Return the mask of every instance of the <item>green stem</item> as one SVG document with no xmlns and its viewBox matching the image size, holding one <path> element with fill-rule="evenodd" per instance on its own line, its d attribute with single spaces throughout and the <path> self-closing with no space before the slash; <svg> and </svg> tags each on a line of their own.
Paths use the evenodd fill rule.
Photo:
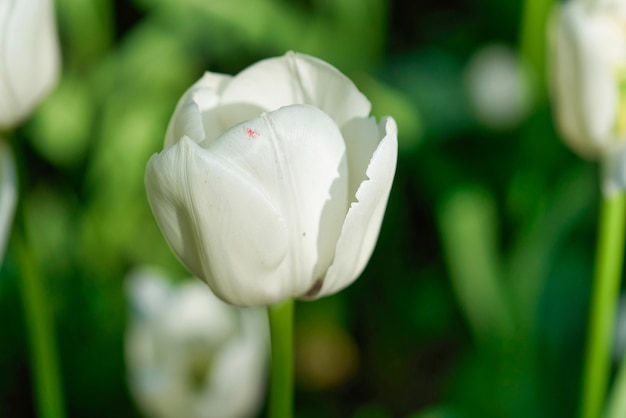
<svg viewBox="0 0 626 418">
<path fill-rule="evenodd" d="M 620 283 L 623 258 L 626 205 L 626 193 L 620 192 L 610 195 L 604 195 L 602 199 L 599 226 L 598 244 L 595 275 L 593 285 L 589 326 L 587 341 L 585 365 L 582 384 L 583 388 L 581 414 L 582 418 L 597 418 L 601 416 L 602 408 L 605 399 L 610 371 L 610 354 L 615 315 Z"/>
<path fill-rule="evenodd" d="M 38 267 L 38 262 L 32 252 L 28 242 L 23 213 L 18 212 L 13 237 L 14 249 L 20 266 L 22 287 L 21 292 L 30 348 L 31 362 L 37 405 L 38 416 L 42 418 L 63 418 L 65 415 L 57 356 L 52 315 L 48 303 L 49 299 L 41 276 Z"/>
<path fill-rule="evenodd" d="M 269 313 L 272 356 L 271 366 L 270 389 L 269 418 L 289 418 L 293 417 L 293 321 L 294 303 L 292 299 L 279 304 L 268 307 Z"/>
<path fill-rule="evenodd" d="M 545 98 L 546 94 L 545 70 L 546 64 L 547 25 L 549 14 L 553 4 L 554 0 L 524 0 L 523 15 L 521 24 L 520 45 L 520 53 L 523 61 L 532 78 L 535 82 L 534 97 L 536 103 L 541 102 Z"/>
</svg>

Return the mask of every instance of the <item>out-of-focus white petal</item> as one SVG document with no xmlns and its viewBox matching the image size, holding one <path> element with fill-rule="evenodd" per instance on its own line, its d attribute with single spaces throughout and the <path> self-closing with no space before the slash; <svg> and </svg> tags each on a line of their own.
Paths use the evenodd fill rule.
<svg viewBox="0 0 626 418">
<path fill-rule="evenodd" d="M 572 148 L 582 155 L 592 157 L 596 152 L 595 148 L 586 139 L 586 134 L 583 124 L 583 116 L 578 105 L 581 99 L 579 81 L 579 49 L 576 32 L 576 28 L 578 24 L 580 10 L 575 8 L 571 10 L 562 9 L 553 16 L 549 28 L 549 33 L 551 40 L 552 62 L 550 68 L 551 83 L 553 99 L 557 121 L 563 133 L 563 139 L 569 143 Z"/>
<path fill-rule="evenodd" d="M 126 294 L 133 308 L 133 313 L 142 318 L 153 318 L 162 308 L 167 303 L 171 293 L 169 285 L 159 272 L 154 269 L 143 268 L 131 272 L 128 276 L 125 285 Z"/>
<path fill-rule="evenodd" d="M 225 130 L 217 116 L 216 108 L 219 103 L 219 97 L 224 87 L 232 77 L 228 75 L 206 72 L 201 79 L 188 89 L 178 103 L 170 121 L 166 134 L 164 147 L 171 146 L 186 136 L 196 142 L 200 142 L 206 139 L 213 140 Z"/>
<path fill-rule="evenodd" d="M 230 340 L 218 354 L 215 360 L 210 382 L 207 386 L 212 388 L 211 393 L 204 397 L 197 405 L 195 416 L 233 418 L 249 416 L 250 405 L 257 405 L 261 403 L 263 391 L 259 389 L 259 380 L 257 376 L 265 376 L 269 332 L 264 309 L 242 309 L 240 313 L 241 319 L 240 323 L 242 338 Z M 237 401 L 233 403 L 232 394 L 237 393 Z M 242 379 L 241 376 L 251 376 L 247 379 Z"/>
<path fill-rule="evenodd" d="M 387 117 L 380 121 L 380 133 L 383 137 L 372 157 L 367 170 L 368 179 L 362 183 L 356 194 L 357 202 L 353 203 L 347 214 L 337 245 L 333 262 L 324 279 L 322 288 L 317 296 L 332 294 L 344 288 L 353 282 L 361 273 L 365 267 L 374 249 L 381 225 L 384 213 L 395 173 L 397 157 L 397 127 L 393 118 Z"/>
<path fill-rule="evenodd" d="M 59 68 L 59 51 L 54 12 L 53 0 L 6 0 L 0 3 L 0 99 L 0 127 L 10 127 L 15 125 L 28 115 L 54 85 L 58 76 Z"/>
<path fill-rule="evenodd" d="M 625 30 L 615 26 L 616 22 L 603 16 L 588 16 L 586 22 L 582 22 L 578 32 L 580 45 L 579 63 L 581 72 L 580 77 L 582 114 L 587 122 L 589 138 L 599 147 L 606 146 L 607 142 L 614 138 L 617 118 L 619 85 L 618 81 L 619 69 L 615 67 L 617 60 L 626 61 L 626 51 L 616 51 L 616 48 L 621 49 L 626 48 L 625 36 L 620 36 L 619 32 Z"/>
<path fill-rule="evenodd" d="M 139 316 L 131 315 L 126 337 L 126 355 L 130 389 L 142 410 L 149 416 L 164 418 L 176 418 L 180 417 L 199 418 L 221 417 L 226 418 L 247 418 L 257 415 L 260 406 L 264 387 L 268 348 L 268 332 L 265 311 L 249 309 L 237 309 L 218 300 L 203 283 L 196 281 L 175 285 L 168 284 L 162 276 L 152 270 L 142 269 L 143 274 L 142 286 L 153 280 L 157 287 L 164 285 L 169 296 L 152 316 Z M 135 296 L 130 292 L 133 311 L 138 309 Z"/>
<path fill-rule="evenodd" d="M 245 120 L 254 118 L 264 111 L 272 111 L 284 106 L 295 104 L 308 104 L 316 106 L 327 114 L 341 127 L 351 119 L 368 117 L 372 105 L 348 78 L 328 63 L 307 55 L 289 52 L 283 56 L 261 61 L 236 75 L 223 91 L 220 112 L 224 126 L 231 126 Z"/>
<path fill-rule="evenodd" d="M 333 257 L 333 248 L 339 234 L 347 207 L 347 170 L 344 141 L 338 128 L 327 115 L 314 107 L 305 105 L 293 105 L 262 115 L 258 118 L 234 126 L 213 142 L 197 144 L 186 138 L 151 159 L 146 172 L 146 186 L 152 209 L 163 232 L 175 252 L 193 273 L 205 280 L 219 297 L 233 304 L 248 306 L 269 304 L 306 293 L 325 272 Z"/>
<path fill-rule="evenodd" d="M 624 126 L 624 110 L 623 85 L 626 80 L 626 28 L 623 23 L 626 17 L 621 9 L 612 4 L 599 2 L 587 4 L 581 2 L 569 1 L 558 8 L 556 16 L 552 19 L 550 31 L 552 47 L 551 77 L 553 97 L 557 120 L 565 141 L 578 153 L 587 158 L 597 158 L 615 145 L 615 141 L 626 141 L 626 130 Z"/>
<path fill-rule="evenodd" d="M 5 248 L 9 235 L 12 223 L 14 211 L 17 199 L 17 182 L 15 168 L 12 154 L 9 148 L 4 142 L 0 140 L 0 266 L 1 268 Z"/>
<path fill-rule="evenodd" d="M 165 333 L 173 338 L 184 339 L 186 335 L 193 335 L 196 340 L 201 341 L 207 347 L 218 347 L 224 341 L 228 340 L 238 327 L 237 316 L 229 306 L 218 300 L 216 296 L 206 290 L 207 285 L 199 281 L 193 281 L 181 286 L 170 303 L 170 314 L 163 318 L 160 325 Z"/>
</svg>

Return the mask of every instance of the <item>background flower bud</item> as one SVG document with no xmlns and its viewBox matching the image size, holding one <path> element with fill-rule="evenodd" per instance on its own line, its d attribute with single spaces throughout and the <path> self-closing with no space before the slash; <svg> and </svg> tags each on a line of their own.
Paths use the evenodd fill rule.
<svg viewBox="0 0 626 418">
<path fill-rule="evenodd" d="M 26 117 L 53 86 L 57 78 L 59 70 L 59 50 L 55 24 L 54 5 L 52 0 L 4 0 L 0 5 L 0 129 L 13 127 Z"/>
<path fill-rule="evenodd" d="M 556 120 L 565 141 L 581 156 L 594 159 L 624 145 L 626 137 L 626 7 L 618 1 L 596 2 L 585 2 L 578 0 L 571 0 L 557 8 L 552 20 L 550 29 L 551 53 L 550 72 L 552 93 Z"/>
<path fill-rule="evenodd" d="M 126 338 L 126 352 L 129 386 L 139 406 L 148 416 L 161 418 L 200 417 L 241 418 L 256 416 L 261 406 L 266 378 L 265 374 L 268 351 L 268 333 L 266 317 L 263 311 L 251 309 L 237 309 L 218 300 L 203 283 L 195 280 L 178 285 L 171 285 L 157 272 L 145 269 L 134 272 L 127 280 L 127 290 L 131 312 Z"/>
</svg>

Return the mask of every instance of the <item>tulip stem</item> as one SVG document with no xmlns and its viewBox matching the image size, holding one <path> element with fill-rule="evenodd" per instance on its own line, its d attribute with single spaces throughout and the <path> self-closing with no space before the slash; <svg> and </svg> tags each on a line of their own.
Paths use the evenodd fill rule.
<svg viewBox="0 0 626 418">
<path fill-rule="evenodd" d="M 289 300 L 276 305 L 268 307 L 269 313 L 272 359 L 271 364 L 269 409 L 269 418 L 291 418 L 293 415 L 293 324 L 294 300 Z"/>
<path fill-rule="evenodd" d="M 619 291 L 623 258 L 626 211 L 626 193 L 621 191 L 610 195 L 603 195 L 600 212 L 598 241 L 595 276 L 593 284 L 590 315 L 586 349 L 586 357 L 583 371 L 581 417 L 586 418 L 596 418 L 601 416 L 610 374 L 610 354 L 617 302 Z"/>
<path fill-rule="evenodd" d="M 533 94 L 535 103 L 538 103 L 544 99 L 546 95 L 545 75 L 546 37 L 546 28 L 550 12 L 553 6 L 554 0 L 524 0 L 523 11 L 521 26 L 520 43 L 520 54 L 527 71 L 529 71 L 533 82 L 535 82 Z"/>
<path fill-rule="evenodd" d="M 22 287 L 21 292 L 30 346 L 31 364 L 36 395 L 38 416 L 42 418 L 61 418 L 65 416 L 61 390 L 59 368 L 58 368 L 53 326 L 45 288 L 32 253 L 25 237 L 25 231 L 17 225 L 14 235 L 14 242 L 16 254 L 20 265 Z"/>
</svg>

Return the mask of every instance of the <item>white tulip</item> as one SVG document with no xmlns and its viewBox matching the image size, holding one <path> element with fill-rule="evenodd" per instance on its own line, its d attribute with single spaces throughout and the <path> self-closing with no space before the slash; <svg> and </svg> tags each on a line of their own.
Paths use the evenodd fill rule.
<svg viewBox="0 0 626 418">
<path fill-rule="evenodd" d="M 55 24 L 54 5 L 52 0 L 0 0 L 0 129 L 13 127 L 23 120 L 44 97 L 56 82 L 59 70 L 59 50 Z"/>
<path fill-rule="evenodd" d="M 5 248 L 10 231 L 17 197 L 17 183 L 14 163 L 12 155 L 8 146 L 0 140 L 0 266 L 1 268 Z"/>
<path fill-rule="evenodd" d="M 207 72 L 181 99 L 170 122 L 163 151 L 153 156 L 148 164 L 145 179 L 148 197 L 157 222 L 173 250 L 192 273 L 206 281 L 217 296 L 230 303 L 245 306 L 269 305 L 290 298 L 315 298 L 336 292 L 353 282 L 365 267 L 375 246 L 395 172 L 397 156 L 397 127 L 392 117 L 386 117 L 378 124 L 369 116 L 371 105 L 350 80 L 329 64 L 307 55 L 289 53 L 284 56 L 261 61 L 234 77 Z"/>
<path fill-rule="evenodd" d="M 224 303 L 215 297 L 204 283 L 196 280 L 176 286 L 170 284 L 158 273 L 146 269 L 133 273 L 126 284 L 132 309 L 126 336 L 126 355 L 130 389 L 141 409 L 150 417 L 167 418 L 185 417 L 190 418 L 240 418 L 256 416 L 261 407 L 266 378 L 266 368 L 269 350 L 267 318 L 263 311 L 254 309 L 239 309 Z"/>
<path fill-rule="evenodd" d="M 608 177 L 605 181 L 605 190 L 619 186 L 619 181 L 611 176 L 622 169 L 614 167 L 626 164 L 614 155 L 626 146 L 626 2 L 622 0 L 588 1 L 570 0 L 557 8 L 551 22 L 549 34 L 551 46 L 550 77 L 556 120 L 564 139 L 574 151 L 585 158 L 598 159 L 609 163 Z"/>
</svg>

